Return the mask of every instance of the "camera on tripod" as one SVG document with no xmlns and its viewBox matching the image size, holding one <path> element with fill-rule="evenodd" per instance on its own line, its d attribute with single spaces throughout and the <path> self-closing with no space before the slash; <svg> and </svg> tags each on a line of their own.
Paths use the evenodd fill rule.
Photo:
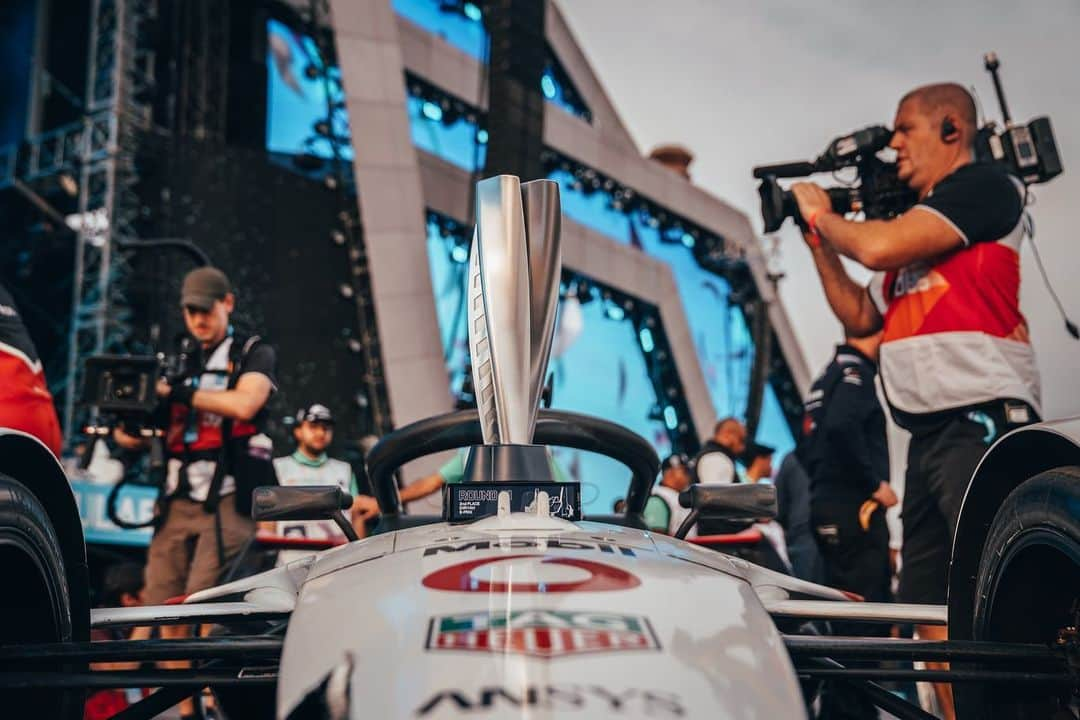
<svg viewBox="0 0 1080 720">
<path fill-rule="evenodd" d="M 896 164 L 878 156 L 891 140 L 892 131 L 879 124 L 835 139 L 824 153 L 814 161 L 786 163 L 755 167 L 752 175 L 762 181 L 758 187 L 765 233 L 776 232 L 787 217 L 793 217 L 801 226 L 803 222 L 793 195 L 779 184 L 779 178 L 798 178 L 822 172 L 832 172 L 851 167 L 856 168 L 858 184 L 827 188 L 833 211 L 841 214 L 862 213 L 868 219 L 887 219 L 903 213 L 916 203 L 918 195 L 898 179 Z M 998 73 L 1000 62 L 993 52 L 984 56 L 984 66 L 991 75 L 1005 126 L 1000 131 L 993 121 L 984 124 L 977 132 L 975 140 L 976 161 L 999 163 L 1026 185 L 1046 182 L 1062 172 L 1062 165 L 1049 118 L 1038 117 L 1026 124 L 1014 123 L 1011 119 Z"/>
</svg>

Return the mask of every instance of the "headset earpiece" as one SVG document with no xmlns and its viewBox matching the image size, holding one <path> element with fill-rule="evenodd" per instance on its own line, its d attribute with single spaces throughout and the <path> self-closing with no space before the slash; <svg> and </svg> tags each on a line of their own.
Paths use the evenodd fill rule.
<svg viewBox="0 0 1080 720">
<path fill-rule="evenodd" d="M 943 119 L 941 126 L 941 139 L 944 141 L 949 141 L 957 132 L 957 128 L 950 118 L 947 117 Z"/>
</svg>

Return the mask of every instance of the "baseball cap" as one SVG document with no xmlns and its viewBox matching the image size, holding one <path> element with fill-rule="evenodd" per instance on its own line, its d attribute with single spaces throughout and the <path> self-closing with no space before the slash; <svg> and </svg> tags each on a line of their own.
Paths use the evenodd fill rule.
<svg viewBox="0 0 1080 720">
<path fill-rule="evenodd" d="M 662 461 L 661 469 L 664 470 L 681 467 L 687 467 L 689 464 L 689 458 L 684 454 L 676 453 L 668 456 Z"/>
<path fill-rule="evenodd" d="M 298 424 L 304 422 L 319 422 L 327 424 L 334 424 L 334 420 L 331 411 L 326 406 L 316 403 L 297 411 L 296 420 Z"/>
<path fill-rule="evenodd" d="M 231 285 L 226 275 L 219 269 L 212 267 L 200 267 L 189 272 L 184 279 L 181 291 L 181 307 L 191 306 L 204 311 L 209 311 L 213 306 L 215 301 L 224 299 L 226 295 L 232 292 Z"/>
</svg>

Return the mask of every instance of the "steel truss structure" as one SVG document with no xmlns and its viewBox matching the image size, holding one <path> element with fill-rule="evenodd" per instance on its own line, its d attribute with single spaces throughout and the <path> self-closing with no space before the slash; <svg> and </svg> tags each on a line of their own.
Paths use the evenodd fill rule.
<svg viewBox="0 0 1080 720">
<path fill-rule="evenodd" d="M 67 367 L 63 383 L 64 399 L 63 426 L 69 442 L 75 434 L 75 405 L 83 361 L 91 355 L 119 348 L 130 334 L 130 315 L 122 289 L 126 266 L 118 249 L 137 240 L 134 225 L 140 208 L 134 189 L 139 178 L 136 167 L 137 134 L 150 126 L 149 92 L 154 88 L 154 53 L 142 43 L 147 24 L 157 19 L 157 0 L 93 0 L 91 14 L 84 139 L 79 160 L 79 198 Z"/>
<path fill-rule="evenodd" d="M 134 188 L 139 179 L 136 166 L 138 133 L 149 128 L 151 113 L 149 99 L 154 87 L 154 52 L 146 41 L 148 24 L 157 19 L 157 0 L 93 0 L 90 19 L 86 94 L 82 121 L 47 131 L 20 144 L 0 147 L 0 188 L 15 187 L 61 228 L 69 228 L 75 235 L 72 307 L 65 374 L 50 387 L 55 394 L 64 393 L 63 427 L 69 443 L 74 436 L 76 398 L 84 359 L 91 355 L 121 348 L 130 333 L 130 316 L 122 286 L 127 264 L 119 250 L 136 241 L 135 223 L 140 209 Z M 62 174 L 78 180 L 78 213 L 68 219 L 28 188 L 29 183 Z"/>
</svg>

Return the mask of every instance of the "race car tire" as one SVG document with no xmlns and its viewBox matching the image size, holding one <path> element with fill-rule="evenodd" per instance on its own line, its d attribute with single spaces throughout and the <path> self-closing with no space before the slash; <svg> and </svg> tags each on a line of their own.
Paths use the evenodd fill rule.
<svg viewBox="0 0 1080 720">
<path fill-rule="evenodd" d="M 973 632 L 976 640 L 1054 644 L 1063 628 L 1076 625 L 1080 596 L 1080 467 L 1061 467 L 1035 475 L 1012 490 L 996 514 L 985 543 L 976 582 L 976 602 Z M 965 689 L 957 694 L 959 717 L 1001 720 L 1073 717 L 1066 709 L 1072 693 L 1067 689 L 1013 684 Z"/>
<path fill-rule="evenodd" d="M 72 607 L 59 540 L 45 510 L 38 499 L 25 485 L 6 475 L 0 473 L 0 566 L 4 573 L 4 588 L 0 593 L 0 645 L 47 642 L 63 642 L 72 640 Z M 0 691 L 0 703 L 7 713 L 18 707 L 22 711 L 11 716 L 68 719 L 82 718 L 82 691 L 43 690 Z M 68 670 L 73 668 L 39 666 L 43 670 Z M 24 669 L 0 667 L 0 671 Z"/>
</svg>

